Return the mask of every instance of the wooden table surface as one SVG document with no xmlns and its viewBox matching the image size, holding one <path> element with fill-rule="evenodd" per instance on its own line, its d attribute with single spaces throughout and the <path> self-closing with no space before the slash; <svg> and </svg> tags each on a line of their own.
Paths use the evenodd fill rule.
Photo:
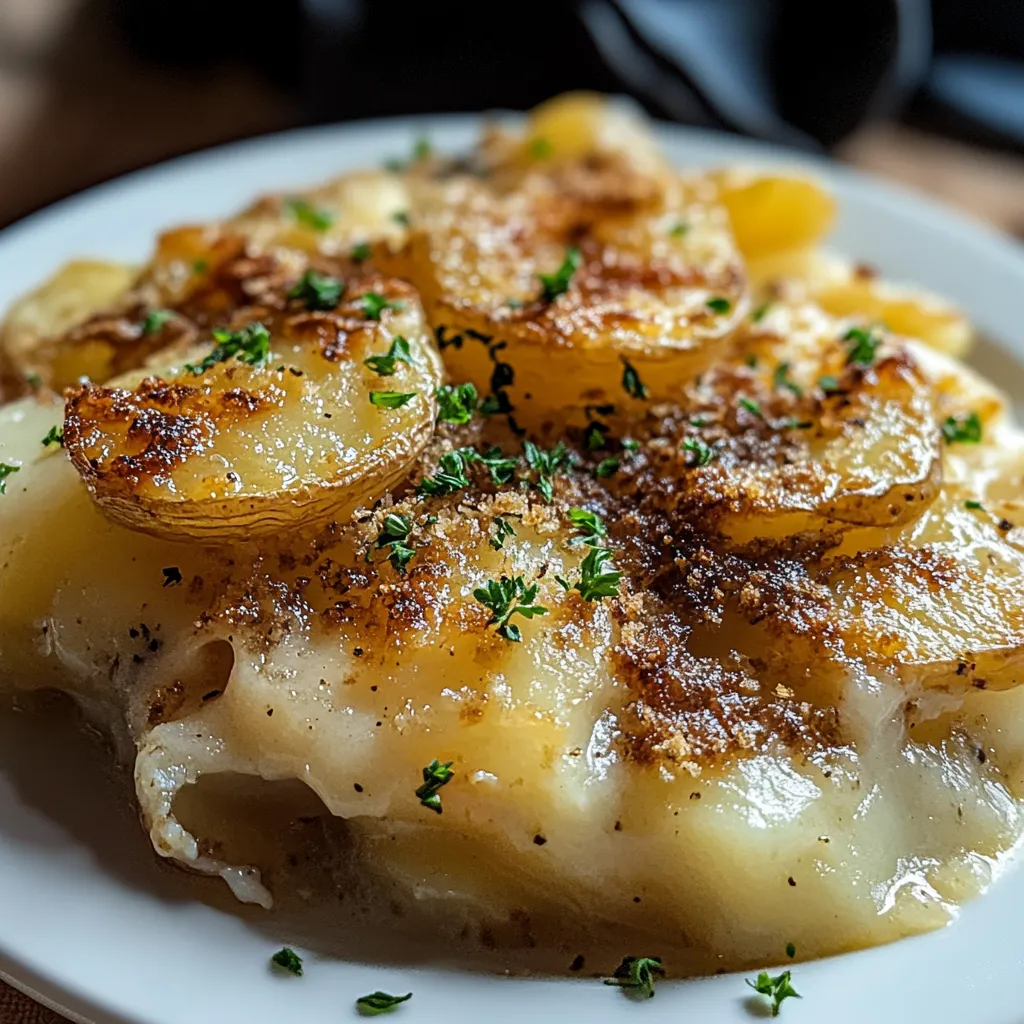
<svg viewBox="0 0 1024 1024">
<path fill-rule="evenodd" d="M 106 178 L 182 153 L 236 138 L 276 130 L 296 123 L 296 113 L 285 98 L 240 68 L 190 76 L 141 66 L 117 44 L 103 25 L 79 17 L 79 0 L 4 0 L 0 7 L 0 152 L 0 226 L 40 206 Z M 880 125 L 862 131 L 843 145 L 838 156 L 846 162 L 937 196 L 1019 237 L 1024 237 L 1024 158 L 989 153 L 894 126 Z M 61 1024 L 63 1019 L 0 982 L 0 1024 Z"/>
</svg>

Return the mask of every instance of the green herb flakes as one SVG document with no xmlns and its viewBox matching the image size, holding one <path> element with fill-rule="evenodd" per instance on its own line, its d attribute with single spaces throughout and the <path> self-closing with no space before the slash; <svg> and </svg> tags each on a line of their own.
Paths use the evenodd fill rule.
<svg viewBox="0 0 1024 1024">
<path fill-rule="evenodd" d="M 437 421 L 461 425 L 467 423 L 471 420 L 478 403 L 478 392 L 472 383 L 467 382 L 456 385 L 443 385 L 437 389 L 438 410 Z"/>
<path fill-rule="evenodd" d="M 802 388 L 794 381 L 790 375 L 790 363 L 784 361 L 777 366 L 773 374 L 773 383 L 775 388 L 781 390 L 788 390 L 797 397 L 801 397 L 803 393 Z"/>
<path fill-rule="evenodd" d="M 454 775 L 452 768 L 453 761 L 442 763 L 437 759 L 433 759 L 429 765 L 422 770 L 423 784 L 415 790 L 415 795 L 420 801 L 422 805 L 438 813 L 442 813 L 441 799 L 438 791 L 451 780 Z"/>
<path fill-rule="evenodd" d="M 770 976 L 766 971 L 760 971 L 755 981 L 747 980 L 747 984 L 757 992 L 768 997 L 772 1017 L 778 1016 L 781 1003 L 787 998 L 793 997 L 800 998 L 791 983 L 791 971 L 786 971 L 774 977 Z"/>
<path fill-rule="evenodd" d="M 15 466 L 0 462 L 0 494 L 5 494 L 6 490 L 7 478 L 20 470 L 21 466 Z"/>
<path fill-rule="evenodd" d="M 370 402 L 375 406 L 386 409 L 396 409 L 405 405 L 415 397 L 417 393 L 404 393 L 392 391 L 386 391 L 378 390 L 369 392 Z"/>
<path fill-rule="evenodd" d="M 166 309 L 153 309 L 148 312 L 143 322 L 141 330 L 144 335 L 154 334 L 160 331 L 165 324 L 175 316 L 174 312 Z"/>
<path fill-rule="evenodd" d="M 580 535 L 588 544 L 593 545 L 607 536 L 607 528 L 601 517 L 595 513 L 579 508 L 571 508 L 568 513 L 569 520 L 576 528 Z"/>
<path fill-rule="evenodd" d="M 378 991 L 361 997 L 356 1000 L 356 1008 L 361 1016 L 373 1016 L 393 1011 L 398 1005 L 412 999 L 412 992 L 408 993 L 402 996 L 397 996 Z"/>
<path fill-rule="evenodd" d="M 567 292 L 574 276 L 582 262 L 582 257 L 579 249 L 571 246 L 566 252 L 563 262 L 556 272 L 552 274 L 538 274 L 542 287 L 542 300 L 549 303 Z"/>
<path fill-rule="evenodd" d="M 877 350 L 881 343 L 881 339 L 872 330 L 859 327 L 852 327 L 843 335 L 842 340 L 850 344 L 847 359 L 848 364 L 870 365 L 874 362 Z"/>
<path fill-rule="evenodd" d="M 384 519 L 381 530 L 375 543 L 375 548 L 379 550 L 385 548 L 389 549 L 388 560 L 394 569 L 401 574 L 405 573 L 409 563 L 416 553 L 416 549 L 407 544 L 412 527 L 411 520 L 407 516 L 390 513 Z"/>
<path fill-rule="evenodd" d="M 973 411 L 962 417 L 950 416 L 942 423 L 941 428 L 942 435 L 945 441 L 950 444 L 959 443 L 977 443 L 981 441 L 983 432 L 981 420 L 977 412 Z"/>
<path fill-rule="evenodd" d="M 271 340 L 269 332 L 261 322 L 256 321 L 246 325 L 238 331 L 229 331 L 225 329 L 213 329 L 212 337 L 216 344 L 213 350 L 198 364 L 185 364 L 185 369 L 194 374 L 201 374 L 215 365 L 236 356 L 242 362 L 252 365 L 261 365 L 266 362 L 270 354 Z"/>
<path fill-rule="evenodd" d="M 560 441 L 549 451 L 542 450 L 531 441 L 523 441 L 523 450 L 527 463 L 533 472 L 532 484 L 540 493 L 546 502 L 551 503 L 553 496 L 553 479 L 556 473 L 567 466 L 569 462 L 569 453 L 564 443 Z"/>
<path fill-rule="evenodd" d="M 436 497 L 450 494 L 468 486 L 470 482 L 465 473 L 465 463 L 463 451 L 458 450 L 444 454 L 440 459 L 438 471 L 431 476 L 423 478 L 417 488 L 417 495 L 422 496 Z"/>
<path fill-rule="evenodd" d="M 617 986 L 632 991 L 641 998 L 653 998 L 655 994 L 655 977 L 664 977 L 665 973 L 660 958 L 634 957 L 625 957 L 622 962 L 614 971 L 612 978 L 605 980 L 605 984 Z"/>
<path fill-rule="evenodd" d="M 401 310 L 405 308 L 404 302 L 388 300 L 383 294 L 370 291 L 359 297 L 358 301 L 365 317 L 370 320 L 380 320 L 382 312 L 387 309 L 394 310 Z"/>
<path fill-rule="evenodd" d="M 684 450 L 692 454 L 693 458 L 687 463 L 691 466 L 701 467 L 707 465 L 715 459 L 715 451 L 705 442 L 700 438 L 686 438 L 682 446 Z"/>
<path fill-rule="evenodd" d="M 284 208 L 294 219 L 298 223 L 305 227 L 318 232 L 325 231 L 331 227 L 334 221 L 334 217 L 329 211 L 314 206 L 306 200 L 299 197 L 290 197 L 284 201 Z"/>
<path fill-rule="evenodd" d="M 303 974 L 303 967 L 301 958 L 290 947 L 284 947 L 270 958 L 271 964 L 288 972 L 299 977 Z"/>
<path fill-rule="evenodd" d="M 370 356 L 364 360 L 364 364 L 380 376 L 393 376 L 396 370 L 396 363 L 401 362 L 411 366 L 412 362 L 409 345 L 406 339 L 397 334 L 393 339 L 387 353 Z"/>
<path fill-rule="evenodd" d="M 319 273 L 313 270 L 306 270 L 296 283 L 287 293 L 288 298 L 300 300 L 309 311 L 329 311 L 336 308 L 344 292 L 344 283 L 337 278 Z"/>
<path fill-rule="evenodd" d="M 494 532 L 491 537 L 489 542 L 491 547 L 496 550 L 503 550 L 506 540 L 516 536 L 516 531 L 508 520 L 503 516 L 499 515 L 493 520 Z"/>
<path fill-rule="evenodd" d="M 621 359 L 624 368 L 621 383 L 623 388 L 630 397 L 641 400 L 646 399 L 648 394 L 648 390 L 645 384 L 641 380 L 638 373 L 629 361 L 622 357 Z"/>
<path fill-rule="evenodd" d="M 518 626 L 509 622 L 512 616 L 518 614 L 528 619 L 541 615 L 547 614 L 548 608 L 534 603 L 539 589 L 537 582 L 527 586 L 521 575 L 511 578 L 504 576 L 497 580 L 490 580 L 482 587 L 474 590 L 474 597 L 492 613 L 488 625 L 496 625 L 498 635 L 511 642 L 521 642 L 522 636 Z"/>
</svg>

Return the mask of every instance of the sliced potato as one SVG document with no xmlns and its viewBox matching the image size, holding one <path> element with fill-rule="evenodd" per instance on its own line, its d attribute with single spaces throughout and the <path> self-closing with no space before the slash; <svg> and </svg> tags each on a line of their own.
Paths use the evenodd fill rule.
<svg viewBox="0 0 1024 1024">
<path fill-rule="evenodd" d="M 493 129 L 484 136 L 479 148 L 479 154 L 490 175 L 506 173 L 513 177 L 532 170 L 549 171 L 561 164 L 613 157 L 618 158 L 640 173 L 668 175 L 668 168 L 641 109 L 633 103 L 590 92 L 578 91 L 559 95 L 535 107 L 529 114 L 521 130 L 511 130 L 504 126 Z"/>
<path fill-rule="evenodd" d="M 486 184 L 464 176 L 444 183 L 433 206 L 421 208 L 414 219 L 406 272 L 420 290 L 452 377 L 472 380 L 483 394 L 493 394 L 497 408 L 514 408 L 517 419 L 534 423 L 555 409 L 620 400 L 626 360 L 634 367 L 652 397 L 673 397 L 717 356 L 746 310 L 744 275 L 722 211 L 679 183 L 617 206 L 603 203 L 605 182 L 598 182 L 595 200 L 584 183 L 576 193 L 566 186 L 568 169 L 556 179 L 535 175 L 513 194 L 500 194 Z"/>
<path fill-rule="evenodd" d="M 850 324 L 828 318 L 812 307 L 780 307 L 744 333 L 742 351 L 730 361 L 717 362 L 687 394 L 678 407 L 655 407 L 645 421 L 636 424 L 631 436 L 649 436 L 645 449 L 654 477 L 644 485 L 662 493 L 688 524 L 698 524 L 732 548 L 757 549 L 794 544 L 803 536 L 821 541 L 858 526 L 888 527 L 914 520 L 935 497 L 942 480 L 939 435 L 930 385 L 912 355 L 892 338 L 871 337 L 879 345 L 868 364 L 850 361 L 856 341 L 843 339 Z"/>
<path fill-rule="evenodd" d="M 346 298 L 332 310 L 303 308 L 303 299 L 289 299 L 284 310 L 267 317 L 265 324 L 231 324 L 239 332 L 199 347 L 157 376 L 121 378 L 111 386 L 84 385 L 68 396 L 64 429 L 65 447 L 104 513 L 124 525 L 163 537 L 236 542 L 346 514 L 397 484 L 432 433 L 441 368 L 414 291 L 406 284 L 377 277 L 350 280 Z"/>
<path fill-rule="evenodd" d="M 66 264 L 40 286 L 13 303 L 0 329 L 0 349 L 9 374 L 21 381 L 36 379 L 58 390 L 82 376 L 102 376 L 113 361 L 119 346 L 134 342 L 142 330 L 119 332 L 100 322 L 80 332 L 81 337 L 71 344 L 65 336 L 68 332 L 113 306 L 128 290 L 138 271 L 128 265 L 101 261 L 77 260 Z"/>
<path fill-rule="evenodd" d="M 346 255 L 354 244 L 370 240 L 401 244 L 406 235 L 405 222 L 411 202 L 407 180 L 402 173 L 377 170 L 347 174 L 312 189 L 264 197 L 226 224 L 231 231 L 242 235 L 255 250 L 264 251 L 285 247 L 331 255 Z"/>
<path fill-rule="evenodd" d="M 729 171 L 716 176 L 719 199 L 728 212 L 738 247 L 745 258 L 753 260 L 792 250 L 799 250 L 819 242 L 831 228 L 835 218 L 836 202 L 817 182 L 804 177 L 745 173 Z"/>
</svg>

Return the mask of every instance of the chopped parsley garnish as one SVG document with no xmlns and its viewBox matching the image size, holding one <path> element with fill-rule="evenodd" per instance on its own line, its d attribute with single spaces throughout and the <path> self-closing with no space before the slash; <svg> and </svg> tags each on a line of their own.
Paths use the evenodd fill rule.
<svg viewBox="0 0 1024 1024">
<path fill-rule="evenodd" d="M 164 579 L 162 585 L 164 588 L 181 584 L 183 579 L 180 569 L 176 566 L 162 568 L 162 572 Z"/>
<path fill-rule="evenodd" d="M 523 449 L 526 460 L 534 475 L 532 483 L 548 504 L 553 499 L 553 476 L 569 462 L 569 453 L 564 443 L 560 441 L 549 451 L 542 450 L 530 441 L 523 441 Z"/>
<path fill-rule="evenodd" d="M 743 396 L 738 399 L 737 405 L 751 414 L 759 418 L 763 418 L 763 414 L 760 405 L 756 400 Z"/>
<path fill-rule="evenodd" d="M 165 309 L 154 309 L 149 311 L 143 322 L 141 330 L 143 334 L 156 334 L 174 315 L 173 311 Z"/>
<path fill-rule="evenodd" d="M 42 386 L 42 377 L 37 373 L 33 372 L 24 373 L 24 381 L 34 390 L 39 390 Z"/>
<path fill-rule="evenodd" d="M 542 285 L 542 300 L 550 303 L 568 291 L 571 281 L 581 264 L 582 258 L 579 248 L 569 247 L 566 252 L 563 262 L 556 272 L 552 274 L 537 274 Z"/>
<path fill-rule="evenodd" d="M 540 588 L 536 582 L 527 587 L 521 575 L 520 575 L 513 578 L 503 576 L 498 580 L 488 580 L 485 586 L 474 590 L 474 597 L 491 612 L 491 618 L 487 625 L 497 625 L 497 634 L 510 642 L 521 642 L 522 636 L 518 626 L 509 622 L 512 616 L 518 614 L 528 619 L 548 613 L 548 608 L 534 603 Z"/>
<path fill-rule="evenodd" d="M 344 282 L 332 276 L 321 274 L 313 270 L 306 270 L 296 283 L 287 293 L 287 298 L 300 299 L 309 311 L 328 311 L 336 308 L 344 292 Z"/>
<path fill-rule="evenodd" d="M 372 255 L 372 248 L 370 244 L 366 242 L 362 242 L 354 245 L 350 251 L 349 257 L 355 262 L 361 263 L 370 259 Z"/>
<path fill-rule="evenodd" d="M 568 513 L 569 520 L 578 530 L 582 538 L 589 544 L 593 545 L 607 536 L 607 529 L 602 519 L 597 514 L 581 508 L 571 508 Z"/>
<path fill-rule="evenodd" d="M 422 161 L 430 157 L 432 153 L 432 145 L 430 141 L 427 137 L 419 137 L 415 142 L 413 146 L 413 159 L 417 161 Z"/>
<path fill-rule="evenodd" d="M 871 365 L 874 361 L 881 340 L 872 330 L 859 327 L 852 327 L 843 335 L 842 340 L 851 344 L 847 357 L 847 364 Z"/>
<path fill-rule="evenodd" d="M 462 450 L 467 463 L 478 463 L 486 467 L 495 486 L 501 486 L 509 482 L 513 477 L 517 464 L 517 459 L 505 457 L 498 446 L 491 446 L 483 455 L 470 447 Z"/>
<path fill-rule="evenodd" d="M 423 478 L 417 488 L 417 495 L 434 497 L 448 495 L 468 486 L 470 482 L 465 473 L 464 449 L 445 453 L 440 459 L 438 471 L 432 476 Z"/>
<path fill-rule="evenodd" d="M 790 363 L 784 361 L 777 366 L 773 375 L 773 384 L 776 389 L 783 389 L 791 391 L 796 397 L 801 397 L 803 393 L 802 389 L 789 375 L 790 367 Z"/>
<path fill-rule="evenodd" d="M 394 212 L 391 216 L 392 221 L 397 224 L 404 227 L 408 227 L 410 223 L 410 220 L 408 212 L 403 210 Z"/>
<path fill-rule="evenodd" d="M 453 776 L 452 761 L 441 763 L 438 759 L 434 759 L 428 766 L 422 769 L 423 784 L 415 790 L 415 796 L 419 798 L 422 805 L 434 810 L 438 814 L 442 813 L 441 799 L 438 790 L 449 782 Z"/>
<path fill-rule="evenodd" d="M 193 261 L 191 265 L 191 268 L 194 274 L 201 274 L 206 272 L 209 268 L 209 264 L 207 260 L 199 258 Z"/>
<path fill-rule="evenodd" d="M 52 426 L 41 442 L 45 448 L 52 444 L 63 445 L 63 433 L 61 429 L 56 426 Z"/>
<path fill-rule="evenodd" d="M 621 443 L 623 448 L 628 451 L 633 452 L 639 451 L 640 447 L 640 442 L 635 439 L 623 439 Z"/>
<path fill-rule="evenodd" d="M 565 589 L 576 589 L 585 601 L 595 601 L 607 597 L 617 597 L 622 573 L 608 567 L 612 553 L 606 548 L 593 546 L 580 564 L 580 577 L 573 587 L 565 587 Z"/>
<path fill-rule="evenodd" d="M 612 978 L 604 980 L 606 984 L 632 990 L 641 997 L 653 998 L 655 994 L 655 976 L 666 976 L 660 958 L 634 957 L 625 957 L 622 962 L 614 971 Z"/>
<path fill-rule="evenodd" d="M 385 296 L 377 292 L 367 292 L 358 298 L 365 318 L 372 320 L 380 320 L 382 312 L 386 309 L 399 310 L 404 309 L 404 302 L 388 300 Z"/>
<path fill-rule="evenodd" d="M 791 971 L 786 971 L 774 977 L 770 976 L 766 971 L 760 971 L 755 981 L 747 980 L 747 984 L 757 992 L 768 997 L 770 1001 L 771 1015 L 774 1017 L 779 1015 L 779 1009 L 783 1000 L 790 997 L 801 998 L 791 985 Z"/>
<path fill-rule="evenodd" d="M 364 1016 L 372 1016 L 391 1011 L 400 1004 L 405 1002 L 412 998 L 411 992 L 401 996 L 397 996 L 377 991 L 361 997 L 356 1000 L 356 1007 L 359 1013 Z"/>
<path fill-rule="evenodd" d="M 400 335 L 395 335 L 386 354 L 371 356 L 364 360 L 364 364 L 380 376 L 391 376 L 395 373 L 397 361 L 411 365 L 410 350 L 407 340 Z"/>
<path fill-rule="evenodd" d="M 746 366 L 751 369 L 755 369 L 758 367 L 759 361 L 756 354 L 751 353 L 746 356 L 745 361 Z"/>
<path fill-rule="evenodd" d="M 333 215 L 328 211 L 314 206 L 304 199 L 297 197 L 292 197 L 285 200 L 284 207 L 298 223 L 315 231 L 324 231 L 330 228 L 334 221 Z"/>
<path fill-rule="evenodd" d="M 672 237 L 684 237 L 687 233 L 689 229 L 689 225 L 682 221 L 678 221 L 669 229 L 668 234 Z"/>
<path fill-rule="evenodd" d="M 606 447 L 608 443 L 609 437 L 611 432 L 609 426 L 599 421 L 593 420 L 588 423 L 584 433 L 584 446 L 590 451 L 598 450 Z"/>
<path fill-rule="evenodd" d="M 724 297 L 713 297 L 707 300 L 706 304 L 709 309 L 718 314 L 724 314 L 729 312 L 732 307 L 732 302 L 728 299 Z"/>
<path fill-rule="evenodd" d="M 493 522 L 494 528 L 494 533 L 490 539 L 490 544 L 493 549 L 498 550 L 503 549 L 506 539 L 516 536 L 515 528 L 502 516 L 500 515 L 495 517 Z"/>
<path fill-rule="evenodd" d="M 297 976 L 301 976 L 303 973 L 302 960 L 290 947 L 284 947 L 270 958 L 272 964 L 285 970 Z"/>
<path fill-rule="evenodd" d="M 508 298 L 505 302 L 506 306 L 511 309 L 521 309 L 525 304 L 523 301 L 515 298 Z"/>
<path fill-rule="evenodd" d="M 20 470 L 21 466 L 14 466 L 0 462 L 0 494 L 5 494 L 7 478 Z"/>
<path fill-rule="evenodd" d="M 369 396 L 370 402 L 379 408 L 392 409 L 400 408 L 416 397 L 416 393 L 404 393 L 392 391 L 370 391 Z"/>
<path fill-rule="evenodd" d="M 218 363 L 225 361 L 236 355 L 240 361 L 253 365 L 261 365 L 268 359 L 270 352 L 270 334 L 261 322 L 255 321 L 236 331 L 229 331 L 225 329 L 213 329 L 212 334 L 213 340 L 217 343 L 213 350 L 198 364 L 185 364 L 185 369 L 194 374 L 202 373 Z"/>
<path fill-rule="evenodd" d="M 380 533 L 375 544 L 376 549 L 389 548 L 388 559 L 393 568 L 399 573 L 404 574 L 410 561 L 416 553 L 416 549 L 411 547 L 407 543 L 412 527 L 411 520 L 406 516 L 391 513 L 385 516 Z"/>
<path fill-rule="evenodd" d="M 979 443 L 982 438 L 982 423 L 977 412 L 973 411 L 965 416 L 960 417 L 950 416 L 942 423 L 941 428 L 942 435 L 947 443 Z"/>
<path fill-rule="evenodd" d="M 685 451 L 692 453 L 694 457 L 689 463 L 692 466 L 702 467 L 707 465 L 715 459 L 715 451 L 705 442 L 699 438 L 686 438 L 682 446 Z"/>
<path fill-rule="evenodd" d="M 810 429 L 813 426 L 813 422 L 808 420 L 799 420 L 793 417 L 791 417 L 776 422 L 772 424 L 775 429 L 782 430 Z"/>
<path fill-rule="evenodd" d="M 602 460 L 595 469 L 595 475 L 599 478 L 606 478 L 615 474 L 619 469 L 621 464 L 619 459 L 615 457 L 609 457 Z"/>
<path fill-rule="evenodd" d="M 756 307 L 751 314 L 751 321 L 754 323 L 759 323 L 766 316 L 770 309 L 772 304 L 769 302 L 764 302 Z"/>
<path fill-rule="evenodd" d="M 826 394 L 833 394 L 839 390 L 839 382 L 837 377 L 830 375 L 819 377 L 818 384 L 819 388 Z"/>
<path fill-rule="evenodd" d="M 553 147 L 551 143 L 548 139 L 542 137 L 538 137 L 531 140 L 529 144 L 529 149 L 531 157 L 537 160 L 545 159 L 551 156 L 553 152 Z"/>
<path fill-rule="evenodd" d="M 471 420 L 478 402 L 478 392 L 472 383 L 467 382 L 456 385 L 443 385 L 437 389 L 438 410 L 437 421 L 455 424 L 466 424 Z"/>
<path fill-rule="evenodd" d="M 792 959 L 796 956 L 796 948 L 793 942 L 789 942 L 786 946 L 786 953 L 789 958 Z"/>
<path fill-rule="evenodd" d="M 629 361 L 622 357 L 622 361 L 624 368 L 621 382 L 623 388 L 627 394 L 636 399 L 646 399 L 648 392 L 646 385 L 642 382 L 636 370 Z"/>
<path fill-rule="evenodd" d="M 964 508 L 971 510 L 983 510 L 983 505 L 981 501 L 974 499 L 964 501 Z"/>
</svg>

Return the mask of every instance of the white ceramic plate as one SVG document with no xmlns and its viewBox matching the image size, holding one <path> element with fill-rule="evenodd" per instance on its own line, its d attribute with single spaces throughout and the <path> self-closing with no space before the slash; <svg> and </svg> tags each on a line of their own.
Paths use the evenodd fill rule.
<svg viewBox="0 0 1024 1024">
<path fill-rule="evenodd" d="M 274 915 L 233 906 L 214 882 L 191 878 L 158 862 L 104 767 L 109 757 L 63 726 L 25 714 L 0 717 L 0 974 L 74 1018 L 105 1024 L 283 1024 L 331 1024 L 355 1018 L 354 998 L 375 989 L 416 994 L 389 1019 L 406 1024 L 446 1024 L 457 1019 L 494 1024 L 560 1021 L 741 1022 L 765 1013 L 739 975 L 662 984 L 655 999 L 638 1005 L 595 980 L 509 979 L 462 971 L 450 962 L 421 966 L 396 947 L 389 960 L 358 963 L 309 952 L 303 979 L 271 975 L 266 958 L 285 941 L 300 945 L 300 933 Z M 237 144 L 182 159 L 114 181 L 34 215 L 0 235 L 0 308 L 69 257 L 90 255 L 137 261 L 146 255 L 158 228 L 228 213 L 261 191 L 310 184 L 347 168 L 407 154 L 414 138 L 426 133 L 441 150 L 464 148 L 476 135 L 478 118 L 445 116 L 298 131 Z M 794 984 L 804 998 L 785 1002 L 781 1018 L 791 1023 L 848 1024 L 918 1021 L 1017 1024 L 1024 1019 L 1024 870 L 1011 871 L 988 896 L 968 906 L 957 923 L 939 932 L 880 948 L 794 967 Z M 817 166 L 842 203 L 836 247 L 877 265 L 889 277 L 922 283 L 965 306 L 989 338 L 973 361 L 1022 401 L 1024 397 L 1024 252 L 1015 243 L 923 199 L 826 165 Z M 661 131 L 669 154 L 681 164 L 795 163 L 793 155 L 731 138 L 667 126 Z"/>
</svg>

